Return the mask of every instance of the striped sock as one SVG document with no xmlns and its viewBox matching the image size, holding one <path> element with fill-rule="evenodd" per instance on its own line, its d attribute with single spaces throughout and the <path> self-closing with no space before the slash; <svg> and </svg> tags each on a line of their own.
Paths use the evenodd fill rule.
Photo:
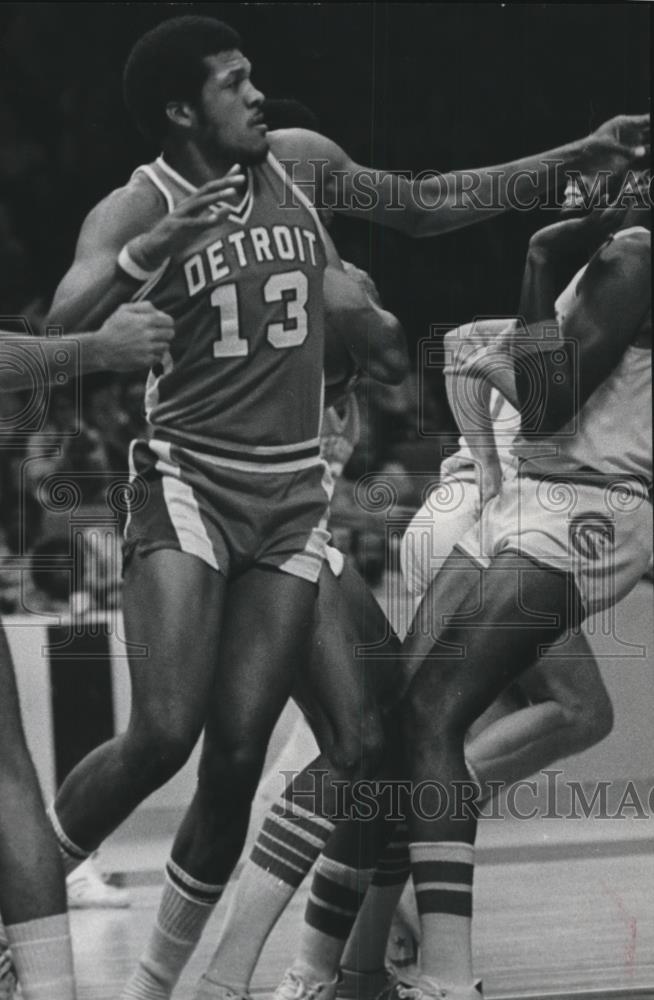
<svg viewBox="0 0 654 1000">
<path fill-rule="evenodd" d="M 247 989 L 261 952 L 273 927 L 327 842 L 334 828 L 333 822 L 314 815 L 295 803 L 282 799 L 269 810 L 251 853 L 240 875 L 220 937 L 219 942 L 206 974 L 209 979 L 240 992 Z"/>
<path fill-rule="evenodd" d="M 75 1000 L 74 969 L 68 916 L 64 913 L 7 926 L 6 932 L 18 980 L 21 987 L 23 1000 Z"/>
<path fill-rule="evenodd" d="M 190 957 L 214 908 L 221 896 L 223 887 L 204 883 L 192 878 L 170 858 L 166 866 L 166 881 L 154 929 L 136 971 L 121 994 L 121 1000 L 168 1000 L 186 963 Z"/>
<path fill-rule="evenodd" d="M 93 851 L 87 851 L 74 843 L 67 835 L 64 831 L 55 810 L 55 805 L 53 802 L 48 811 L 48 817 L 52 826 L 59 848 L 63 863 L 65 875 L 67 876 L 92 855 Z"/>
<path fill-rule="evenodd" d="M 292 969 L 314 982 L 332 982 L 337 975 L 344 948 L 352 929 L 373 874 L 373 870 L 353 868 L 323 855 L 316 864 L 310 895 L 307 905 L 299 955 Z"/>
<path fill-rule="evenodd" d="M 457 842 L 419 842 L 410 844 L 411 863 L 421 927 L 421 966 L 424 975 L 434 979 L 442 986 L 470 986 L 473 981 L 471 943 L 472 889 L 474 865 L 474 845 Z"/>
<path fill-rule="evenodd" d="M 396 828 L 392 839 L 379 859 L 369 888 L 344 952 L 342 962 L 344 970 L 355 970 L 361 973 L 376 973 L 384 968 L 388 938 L 394 914 L 406 883 L 410 875 L 410 865 L 407 824 L 400 824 Z"/>
</svg>

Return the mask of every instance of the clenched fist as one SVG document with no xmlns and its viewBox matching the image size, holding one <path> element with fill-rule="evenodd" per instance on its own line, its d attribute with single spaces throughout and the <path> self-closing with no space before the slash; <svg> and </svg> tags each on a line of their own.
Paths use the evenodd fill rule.
<svg viewBox="0 0 654 1000">
<path fill-rule="evenodd" d="M 120 306 L 105 322 L 95 337 L 104 340 L 103 351 L 106 357 L 105 367 L 115 371 L 132 371 L 148 368 L 162 360 L 174 337 L 174 324 L 171 317 L 156 309 L 150 302 L 137 302 Z"/>
</svg>

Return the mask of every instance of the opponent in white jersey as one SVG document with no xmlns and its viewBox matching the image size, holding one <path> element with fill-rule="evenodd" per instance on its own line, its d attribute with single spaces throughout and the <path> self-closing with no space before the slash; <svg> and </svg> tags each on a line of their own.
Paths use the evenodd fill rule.
<svg viewBox="0 0 654 1000">
<path fill-rule="evenodd" d="M 605 451 L 596 425 L 602 402 L 611 408 L 611 419 L 625 421 L 634 407 L 646 429 L 650 424 L 651 396 L 642 358 L 651 351 L 649 234 L 629 219 L 624 233 L 601 246 L 554 307 L 555 298 L 535 294 L 525 331 L 510 330 L 476 356 L 462 349 L 454 368 L 455 411 L 474 457 L 483 471 L 482 486 L 496 485 L 474 525 L 459 539 L 427 590 L 403 650 L 421 661 L 406 698 L 405 722 L 412 779 L 418 783 L 436 775 L 458 803 L 470 775 L 464 756 L 464 737 L 472 723 L 543 651 L 576 633 L 585 617 L 610 606 L 636 584 L 649 563 L 652 517 L 647 488 L 651 477 L 651 446 L 644 436 L 629 446 L 612 431 Z M 471 895 L 476 820 L 473 808 L 426 820 L 434 803 L 425 800 L 423 813 L 411 816 L 411 858 L 421 923 L 423 976 L 417 985 L 420 995 L 475 1000 L 470 941 Z M 489 411 L 492 389 L 499 386 L 521 412 L 523 427 L 507 453 L 498 451 Z M 528 410 L 538 402 L 540 427 L 529 429 Z M 565 254 L 564 238 L 556 248 L 559 258 Z M 531 361 L 530 379 L 523 377 L 527 361 Z M 442 891 L 432 892 L 434 882 L 442 883 Z"/>
</svg>

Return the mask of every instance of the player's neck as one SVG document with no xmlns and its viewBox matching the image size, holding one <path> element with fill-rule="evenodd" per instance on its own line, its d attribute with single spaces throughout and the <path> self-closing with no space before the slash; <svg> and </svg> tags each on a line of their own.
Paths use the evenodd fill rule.
<svg viewBox="0 0 654 1000">
<path fill-rule="evenodd" d="M 163 146 L 163 155 L 166 163 L 186 180 L 198 188 L 209 181 L 223 177 L 234 164 L 221 157 L 214 156 L 210 157 L 193 145 L 178 146 L 173 144 Z"/>
</svg>

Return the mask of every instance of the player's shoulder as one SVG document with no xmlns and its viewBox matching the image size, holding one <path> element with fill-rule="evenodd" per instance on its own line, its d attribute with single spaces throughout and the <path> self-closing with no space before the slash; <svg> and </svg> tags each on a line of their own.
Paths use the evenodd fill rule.
<svg viewBox="0 0 654 1000">
<path fill-rule="evenodd" d="M 297 128 L 275 130 L 269 134 L 270 150 L 276 158 L 282 160 L 293 160 L 301 162 L 307 162 L 313 160 L 327 160 L 331 163 L 344 157 L 344 153 L 336 143 L 319 133 L 310 130 Z"/>
<path fill-rule="evenodd" d="M 80 235 L 80 240 L 105 244 L 123 243 L 150 228 L 166 213 L 167 209 L 162 194 L 144 175 L 137 172 L 122 186 L 114 189 L 92 208 L 85 218 Z"/>
</svg>

